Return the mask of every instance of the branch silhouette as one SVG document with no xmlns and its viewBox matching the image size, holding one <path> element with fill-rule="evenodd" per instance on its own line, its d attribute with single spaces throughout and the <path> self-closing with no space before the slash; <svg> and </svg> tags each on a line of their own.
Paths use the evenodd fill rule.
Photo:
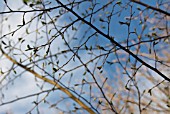
<svg viewBox="0 0 170 114">
<path fill-rule="evenodd" d="M 130 0 L 135 3 L 143 6 L 148 8 L 149 9 L 153 9 L 151 10 L 157 11 L 166 15 L 170 16 L 170 13 L 167 12 L 158 8 L 151 6 L 142 2 L 138 0 Z"/>
<path fill-rule="evenodd" d="M 128 49 L 127 49 L 113 39 L 113 38 L 101 31 L 96 27 L 94 25 L 87 21 L 79 15 L 74 11 L 73 10 L 69 8 L 61 2 L 58 0 L 56 0 L 59 4 L 67 10 L 69 11 L 74 15 L 80 20 L 87 24 L 88 25 L 92 28 L 97 32 L 109 40 L 110 40 L 111 43 L 114 44 L 123 50 L 128 53 L 141 63 L 145 66 L 152 70 L 161 76 L 161 77 L 170 82 L 170 78 L 169 78 L 159 71 L 159 70 L 148 64 L 137 56 L 132 52 Z"/>
</svg>

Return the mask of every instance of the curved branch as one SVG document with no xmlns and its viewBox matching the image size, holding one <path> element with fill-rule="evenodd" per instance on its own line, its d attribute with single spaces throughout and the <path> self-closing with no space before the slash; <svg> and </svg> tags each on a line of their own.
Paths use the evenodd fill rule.
<svg viewBox="0 0 170 114">
<path fill-rule="evenodd" d="M 2 50 L 1 46 L 0 49 L 3 55 L 9 60 L 13 63 L 19 66 L 32 74 L 36 77 L 48 83 L 53 85 L 66 94 L 73 100 L 79 104 L 82 108 L 86 110 L 91 114 L 95 114 L 95 112 L 85 104 L 79 99 L 75 96 L 68 90 L 60 85 L 60 84 L 55 81 L 49 79 L 39 74 L 33 70 L 32 70 L 29 68 L 28 68 L 22 64 L 18 62 L 12 58 L 6 53 L 5 54 L 4 50 Z"/>
</svg>

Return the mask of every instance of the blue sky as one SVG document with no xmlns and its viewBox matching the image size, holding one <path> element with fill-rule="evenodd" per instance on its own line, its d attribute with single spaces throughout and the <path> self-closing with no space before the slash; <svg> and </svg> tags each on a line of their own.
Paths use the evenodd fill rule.
<svg viewBox="0 0 170 114">
<path fill-rule="evenodd" d="M 29 76 L 32 74 L 26 73 L 21 78 L 17 78 L 14 83 L 14 85 L 9 85 L 8 90 L 4 89 L 5 95 L 5 102 L 16 98 L 16 96 L 22 96 L 30 94 L 30 90 L 34 93 L 41 91 L 36 85 L 38 83 L 42 86 L 42 82 L 35 82 L 34 76 Z M 118 21 L 127 22 L 126 18 L 129 17 L 130 8 L 122 11 L 121 15 L 118 18 L 118 14 L 114 15 L 110 24 L 110 36 L 113 36 L 117 42 L 123 41 L 127 38 L 128 34 L 127 29 L 128 29 L 126 25 L 121 25 Z M 70 27 L 68 30 L 68 35 L 64 35 L 69 38 L 66 40 L 71 41 L 70 46 L 75 47 L 79 46 L 84 41 L 93 33 L 96 32 L 92 29 L 89 29 L 87 25 L 81 25 L 79 29 L 78 27 L 81 23 L 80 21 L 72 25 L 78 29 L 76 35 L 74 30 Z M 35 100 L 36 96 L 28 99 L 22 100 L 12 104 L 3 106 L 0 110 L 0 114 L 5 112 L 10 111 L 14 113 L 21 114 L 28 111 L 34 106 L 32 102 L 28 102 Z M 35 40 L 36 32 L 29 35 L 25 34 L 26 27 L 22 27 L 24 28 L 15 33 L 15 35 L 10 37 L 15 43 L 17 38 L 25 36 L 26 42 L 22 46 L 23 51 L 26 49 L 28 44 L 30 44 L 31 40 Z M 94 26 L 106 33 L 107 33 L 107 27 L 106 23 L 102 23 L 99 19 L 101 18 L 106 20 L 108 15 L 106 10 L 102 10 L 94 15 L 93 19 L 95 19 Z M 95 47 L 98 45 L 102 46 L 111 45 L 109 40 L 100 35 L 96 36 L 94 35 L 86 44 L 87 47 L 90 48 L 90 46 Z M 80 68 L 74 71 L 73 70 L 74 75 L 72 79 L 73 81 L 71 85 L 73 86 L 74 84 L 81 83 L 82 80 L 85 79 L 89 81 L 93 79 L 91 77 L 87 72 L 86 76 L 83 76 L 85 68 Z M 12 15 L 4 25 L 10 24 L 12 30 L 17 29 L 17 25 L 22 24 L 22 18 L 23 14 L 16 13 Z M 109 65 L 105 63 L 103 69 L 106 77 L 110 79 L 116 79 L 117 72 L 115 72 L 116 68 L 121 66 L 117 65 Z M 64 45 L 64 41 L 60 38 L 62 37 L 58 37 L 52 42 L 51 48 L 52 54 L 59 52 L 58 47 L 62 50 L 69 49 Z M 38 41 L 38 46 L 47 42 L 46 37 L 50 37 L 55 34 L 56 30 L 52 30 L 49 36 L 42 32 L 42 30 L 45 30 L 45 26 L 44 28 L 40 29 L 40 34 L 36 35 L 39 37 L 44 37 Z M 47 99 L 52 103 L 55 103 L 61 96 L 66 96 L 62 92 L 56 91 L 58 92 L 51 93 Z M 139 24 L 139 20 L 134 20 L 130 26 L 130 31 L 134 31 L 134 28 L 136 28 L 136 31 L 140 34 L 142 28 Z M 87 62 L 92 56 L 87 53 L 91 51 L 85 51 L 83 50 L 78 52 L 79 55 L 83 61 L 83 62 Z M 70 53 L 66 53 L 67 59 L 62 55 L 58 55 L 59 62 L 59 66 L 62 66 L 74 54 Z M 74 16 L 69 13 L 58 20 L 56 24 L 62 26 L 66 23 L 69 23 L 69 16 Z M 12 9 L 16 9 L 23 5 L 21 0 L 16 0 L 14 1 L 8 1 L 9 5 Z M 50 113 L 52 114 L 57 112 L 53 109 L 49 109 L 48 105 L 42 103 L 40 106 L 42 113 Z M 74 61 L 69 62 L 63 69 L 70 69 L 81 64 L 76 58 L 74 63 Z M 85 9 L 81 8 L 82 7 L 88 7 L 91 5 L 88 3 L 80 6 L 80 9 L 74 9 L 75 12 L 79 14 L 85 13 Z M 60 81 L 67 85 L 70 78 L 71 73 L 67 73 Z M 69 103 L 74 103 L 69 100 L 66 100 L 58 106 L 66 111 L 67 108 L 65 104 L 69 105 Z M 136 10 L 137 7 L 143 8 L 144 7 L 134 4 L 133 5 L 133 9 L 134 15 L 138 15 L 139 11 Z M 29 29 L 29 33 L 30 32 L 36 29 L 36 20 L 32 22 L 32 23 Z M 108 2 L 100 0 L 96 2 L 101 3 L 95 7 L 95 11 L 103 5 Z M 107 61 L 111 61 L 117 58 L 115 56 L 114 53 L 107 57 Z M 52 75 L 53 75 L 52 65 L 49 65 L 49 67 L 44 69 Z M 25 18 L 26 22 L 30 20 L 30 18 L 34 13 L 27 13 Z M 105 57 L 101 57 L 98 61 L 97 67 L 98 66 L 102 65 L 104 58 Z M 153 5 L 155 4 L 153 0 L 146 0 L 143 2 Z M 88 66 L 89 70 L 93 70 L 95 65 L 91 62 Z M 1 61 L 6 66 L 0 66 L 4 68 L 9 66 L 12 63 Z M 98 50 L 93 53 L 98 56 L 100 53 L 105 53 L 105 51 Z M 53 18 L 57 14 L 58 10 L 49 13 Z M 44 90 L 52 88 L 51 85 L 45 84 Z M 70 40 L 73 36 L 76 38 L 82 38 L 82 41 L 76 40 Z M 115 11 L 119 11 L 121 9 L 119 5 L 115 6 Z M 122 59 L 125 55 L 128 57 L 124 52 L 118 56 Z M 47 50 L 47 47 L 40 51 L 40 54 L 45 54 L 44 50 Z M 141 50 L 143 52 L 148 53 L 148 49 L 147 51 L 144 46 Z M 135 35 L 131 35 L 130 38 L 132 39 L 138 37 Z M 4 33 L 8 33 L 7 26 L 4 29 Z M 60 73 L 64 72 L 60 71 L 54 75 L 57 77 Z M 108 11 L 112 10 L 112 5 L 108 7 Z M 145 33 L 150 32 L 148 27 L 144 32 Z M 86 35 L 83 39 L 83 33 L 87 31 Z M 128 1 L 122 0 L 123 5 Z M 88 90 L 89 86 L 86 86 L 84 90 Z M 89 21 L 90 17 L 85 18 L 85 20 Z M 96 77 L 99 71 L 95 70 Z M 105 26 L 106 28 L 102 30 L 101 26 Z M 37 72 L 41 72 L 41 70 L 37 68 Z M 76 89 L 78 90 L 82 88 L 79 86 Z M 50 6 L 46 7 L 52 7 L 55 3 L 55 2 Z M 18 55 L 14 57 L 19 60 Z M 134 60 L 131 56 L 131 61 L 134 62 Z M 88 98 L 88 95 L 84 95 L 85 98 Z M 136 48 L 131 48 L 132 52 Z M 36 114 L 36 109 L 32 112 Z M 23 9 L 28 9 L 28 7 L 24 7 Z M 38 27 L 41 27 L 41 24 L 38 24 Z M 37 64 L 41 65 L 43 61 Z M 121 63 L 125 65 L 127 63 L 123 62 Z M 150 27 L 152 24 L 147 23 Z M 73 17 L 72 19 L 74 20 L 77 18 Z M 29 52 L 25 52 L 25 54 L 29 54 Z M 51 25 L 47 30 L 50 30 Z M 54 62 L 57 59 L 53 58 Z M 39 97 L 42 98 L 45 94 Z M 71 110 L 75 107 L 70 107 Z M 1 0 L 0 5 L 3 4 Z M 47 22 L 49 19 L 47 16 Z M 143 39 L 147 39 L 145 36 Z M 19 69 L 22 70 L 16 72 L 20 72 L 23 70 Z M 56 97 L 59 95 L 60 97 Z M 97 60 L 94 61 L 97 62 Z M 127 44 L 122 44 L 125 45 Z M 32 45 L 33 46 L 33 42 Z"/>
</svg>

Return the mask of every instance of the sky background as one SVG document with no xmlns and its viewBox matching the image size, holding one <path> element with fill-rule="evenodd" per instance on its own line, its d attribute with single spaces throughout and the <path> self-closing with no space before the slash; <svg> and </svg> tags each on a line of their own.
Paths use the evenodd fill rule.
<svg viewBox="0 0 170 114">
<path fill-rule="evenodd" d="M 29 73 L 25 73 L 20 77 L 15 80 L 13 84 L 8 84 L 8 88 L 4 88 L 0 93 L 4 93 L 5 97 L 3 101 L 9 101 L 20 97 L 29 95 L 31 93 L 37 93 L 41 91 L 37 85 L 37 84 L 42 85 L 42 81 L 35 82 L 35 78 Z M 0 107 L 0 114 L 3 114 L 7 112 L 11 112 L 15 114 L 22 114 L 28 111 L 34 107 L 34 103 L 29 101 L 37 100 L 35 96 L 29 98 L 17 101 L 18 102 L 8 104 Z M 124 10 L 120 17 L 117 17 L 112 20 L 111 23 L 110 35 L 115 37 L 115 40 L 119 42 L 124 41 L 127 36 L 127 26 L 120 26 L 119 21 L 125 22 L 129 15 L 129 9 L 126 10 Z M 11 31 L 17 29 L 17 26 L 22 24 L 22 20 L 23 14 L 17 13 L 11 15 L 7 14 L 9 16 L 8 20 L 2 23 L 4 27 L 3 28 L 3 34 L 9 33 L 9 24 Z M 6 36 L 10 39 L 16 42 L 18 38 L 23 37 L 26 39 L 22 48 L 22 50 L 27 49 L 27 45 L 35 39 L 35 33 L 27 35 L 26 33 L 26 27 L 24 27 L 21 29 L 12 36 Z M 100 35 L 97 39 L 94 35 L 94 38 L 92 37 L 87 44 L 87 46 L 91 46 L 99 45 L 104 46 L 111 43 Z M 76 35 L 72 32 L 71 27 L 68 33 L 70 38 L 75 35 L 78 38 L 83 36 L 83 31 L 88 31 L 87 36 L 91 35 L 95 31 L 90 29 L 84 24 L 79 30 Z M 57 52 L 59 46 L 62 50 L 69 49 L 63 45 L 63 42 L 60 36 L 53 41 L 56 42 L 51 45 L 51 51 L 53 54 Z M 16 10 L 22 6 L 22 10 L 28 10 L 28 7 L 23 7 L 23 5 L 22 0 L 18 0 L 12 1 L 8 0 L 8 4 L 11 9 Z M 39 105 L 40 114 L 47 114 L 45 113 L 55 114 L 56 110 L 48 107 L 50 106 L 42 103 Z M 61 96 L 66 96 L 61 92 L 57 91 L 55 92 L 51 92 L 47 98 L 51 103 L 55 103 Z M 111 66 L 106 64 L 104 67 L 107 76 L 114 79 L 115 71 L 112 69 L 115 69 L 115 66 Z M 10 67 L 11 63 L 5 59 L 0 60 L 0 67 L 4 71 Z M 73 14 L 68 14 L 57 21 L 56 25 L 64 25 L 64 23 L 69 23 L 69 19 L 67 17 Z M 69 108 L 71 109 L 74 107 L 69 106 L 69 103 L 74 103 L 70 100 L 66 100 L 59 105 L 60 108 L 65 109 Z M 80 50 L 79 54 L 84 62 L 89 60 L 90 56 L 88 56 L 86 52 Z M 138 19 L 131 24 L 131 30 L 137 27 L 137 31 L 141 31 L 142 27 L 136 25 L 140 24 Z M 82 63 L 74 61 L 64 67 L 64 69 L 69 69 Z M 96 20 L 93 24 L 98 28 L 106 33 L 108 29 L 102 30 L 101 26 L 101 22 Z M 64 64 L 69 58 L 65 58 L 65 60 L 63 56 L 57 56 L 60 61 L 60 65 Z M 30 25 L 29 32 L 36 30 L 36 20 Z M 84 68 L 80 68 L 79 70 L 74 70 L 74 74 L 82 75 L 84 72 Z M 63 82 L 68 82 L 70 74 L 70 72 L 60 80 Z M 25 16 L 25 22 L 29 21 L 33 13 L 27 13 Z M 76 77 L 72 79 L 76 81 L 71 84 L 73 85 L 85 77 Z M 100 13 L 96 14 L 94 18 L 106 17 L 105 16 L 102 11 Z M 144 0 L 144 2 L 153 5 L 155 4 L 153 0 Z M 43 90 L 51 89 L 52 88 L 49 84 L 45 84 Z M 38 41 L 38 44 L 42 44 L 48 41 L 44 38 Z M 80 44 L 75 41 L 71 41 L 71 45 L 75 47 Z M 75 10 L 77 13 L 81 14 L 85 10 L 80 8 L 81 9 Z M 0 1 L 0 8 L 1 12 L 3 7 L 4 2 Z M 115 56 L 109 56 L 107 60 L 112 60 L 116 58 Z M 51 11 L 51 17 L 58 12 L 56 11 Z M 46 34 L 41 32 L 42 33 L 38 35 L 46 38 Z M 52 69 L 48 68 L 47 67 L 46 71 L 52 73 Z M 98 2 L 102 2 L 103 5 L 108 1 L 99 0 Z M 133 10 L 140 6 L 134 4 Z M 95 64 L 91 64 L 88 68 L 93 68 Z M 21 72 L 24 70 L 18 68 L 17 72 Z M 40 95 L 40 99 L 44 97 L 47 94 Z M 115 10 L 119 11 L 120 9 L 116 5 Z M 55 31 L 51 30 L 51 35 L 55 34 Z M 96 50 L 95 55 L 100 54 L 100 52 Z M 102 62 L 102 58 L 101 61 L 97 63 L 99 67 Z M 148 52 L 143 47 L 142 52 Z M 69 57 L 73 55 L 69 52 L 67 55 Z M 75 23 L 74 26 L 78 27 L 79 23 Z M 15 56 L 15 59 L 19 60 L 19 56 Z M 86 6 L 80 6 L 83 7 L 87 7 L 90 5 L 86 3 Z M 90 80 L 92 78 L 88 77 L 84 79 Z M 97 9 L 102 6 L 99 5 L 95 8 Z M 137 36 L 132 36 L 131 39 L 135 38 Z M 42 51 L 39 53 L 43 54 L 46 53 Z M 37 73 L 42 71 L 37 69 Z M 32 113 L 36 113 L 36 108 Z M 154 64 L 152 62 L 148 61 L 150 64 Z M 85 19 L 89 21 L 89 17 Z M 149 32 L 148 28 L 145 32 Z M 126 1 L 122 0 L 123 4 Z M 29 54 L 29 51 L 24 53 Z M 55 75 L 63 72 L 61 71 Z M 141 5 L 140 8 L 144 8 Z M 2 19 L 2 14 L 0 18 Z M 46 29 L 43 28 L 39 30 Z M 122 53 L 122 58 L 124 55 Z M 136 14 L 138 13 L 136 10 Z M 46 48 L 43 50 L 47 50 Z M 72 18 L 75 19 L 75 17 Z M 55 6 L 55 1 L 54 4 Z M 51 7 L 53 6 L 48 6 Z M 148 25 L 149 27 L 149 22 Z M 86 97 L 88 96 L 83 96 Z"/>
</svg>

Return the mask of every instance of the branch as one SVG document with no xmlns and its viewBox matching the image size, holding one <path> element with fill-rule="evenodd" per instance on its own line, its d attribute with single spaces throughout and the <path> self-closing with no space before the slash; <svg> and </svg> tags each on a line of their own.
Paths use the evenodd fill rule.
<svg viewBox="0 0 170 114">
<path fill-rule="evenodd" d="M 136 55 L 128 49 L 124 47 L 113 39 L 113 38 L 106 34 L 101 31 L 92 24 L 84 19 L 84 18 L 81 17 L 75 12 L 71 9 L 66 6 L 58 0 L 56 0 L 59 4 L 67 10 L 69 11 L 80 20 L 87 24 L 88 25 L 92 28 L 97 32 L 103 36 L 107 39 L 110 40 L 111 43 L 117 46 L 123 50 L 128 53 L 137 60 L 145 66 L 149 68 L 161 76 L 161 77 L 170 82 L 170 79 L 159 71 L 159 70 L 153 67 L 141 59 Z"/>
<path fill-rule="evenodd" d="M 0 104 L 0 106 L 6 105 L 20 100 L 28 98 L 33 97 L 37 95 L 39 95 L 43 93 L 48 93 L 52 90 L 50 89 L 51 90 L 46 90 L 33 94 L 22 97 L 17 98 L 13 100 L 6 102 Z M 56 89 L 58 89 L 57 87 Z"/>
<path fill-rule="evenodd" d="M 150 9 L 157 11 L 166 15 L 170 16 L 170 13 L 167 12 L 158 8 L 154 7 L 144 3 L 139 0 L 132 0 L 130 1 L 141 5 Z"/>
<path fill-rule="evenodd" d="M 95 112 L 85 104 L 79 99 L 73 95 L 70 91 L 65 88 L 64 88 L 58 83 L 54 81 L 44 77 L 44 76 L 41 75 L 36 72 L 35 71 L 28 68 L 22 64 L 18 62 L 9 56 L 8 54 L 4 52 L 4 49 L 3 51 L 1 46 L 0 45 L 0 49 L 3 55 L 9 60 L 13 63 L 21 67 L 32 74 L 36 77 L 44 81 L 53 85 L 66 94 L 73 100 L 79 104 L 80 106 L 91 114 L 95 114 Z"/>
</svg>

